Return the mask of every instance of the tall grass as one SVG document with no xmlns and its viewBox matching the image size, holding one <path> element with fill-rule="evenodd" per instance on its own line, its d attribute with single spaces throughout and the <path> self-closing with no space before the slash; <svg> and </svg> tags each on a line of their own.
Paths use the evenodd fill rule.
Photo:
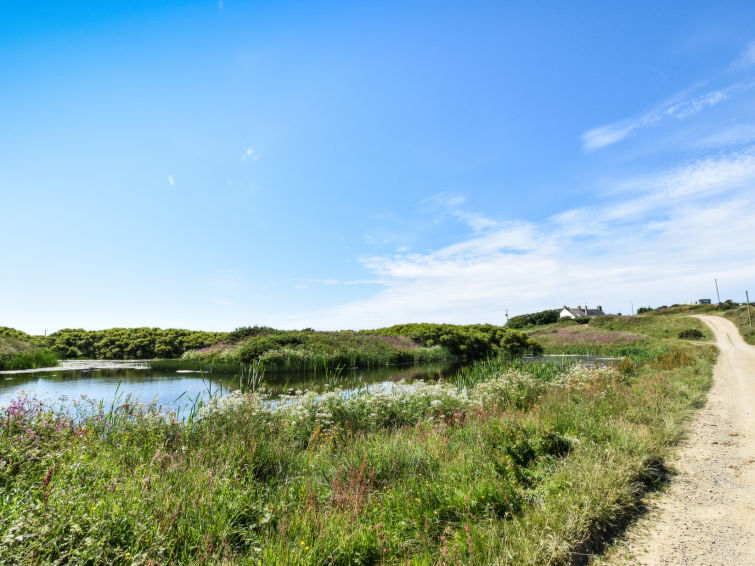
<svg viewBox="0 0 755 566">
<path fill-rule="evenodd" d="M 635 355 L 637 368 L 631 377 L 614 369 L 552 364 L 539 366 L 490 360 L 468 370 L 454 383 L 397 384 L 392 390 L 345 396 L 336 391 L 288 396 L 273 407 L 259 394 L 234 393 L 199 403 L 185 421 L 123 397 L 108 407 L 81 401 L 76 418 L 27 398 L 18 399 L 0 413 L 0 562 L 88 564 L 248 563 L 253 564 L 570 564 L 575 553 L 591 552 L 604 535 L 637 512 L 640 495 L 663 479 L 663 460 L 682 433 L 685 416 L 702 401 L 710 376 L 709 352 L 692 346 L 670 357 L 663 368 L 651 366 L 659 357 Z"/>
<path fill-rule="evenodd" d="M 11 352 L 0 352 L 0 370 L 18 370 L 48 367 L 53 367 L 59 364 L 58 356 L 53 352 L 47 349 L 41 348 L 35 348 L 26 350 Z"/>
</svg>

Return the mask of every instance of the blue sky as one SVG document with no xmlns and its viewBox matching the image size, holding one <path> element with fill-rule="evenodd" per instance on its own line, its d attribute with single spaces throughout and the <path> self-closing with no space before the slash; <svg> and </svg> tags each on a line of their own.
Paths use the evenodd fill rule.
<svg viewBox="0 0 755 566">
<path fill-rule="evenodd" d="M 505 316 L 564 305 L 600 304 L 612 312 L 715 296 L 713 277 L 718 278 L 723 298 L 744 299 L 744 289 L 755 290 L 755 5 L 748 2 L 629 3 L 373 2 L 6 2 L 0 0 L 0 235 L 5 244 L 0 265 L 0 324 L 36 333 L 67 327 L 151 326 L 226 329 L 257 323 L 286 328 L 361 328 L 413 321 L 503 323 Z"/>
</svg>

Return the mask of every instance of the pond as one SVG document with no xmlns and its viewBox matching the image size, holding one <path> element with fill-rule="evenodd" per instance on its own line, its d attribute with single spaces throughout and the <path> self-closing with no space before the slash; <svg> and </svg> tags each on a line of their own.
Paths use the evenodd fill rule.
<svg viewBox="0 0 755 566">
<path fill-rule="evenodd" d="M 78 361 L 64 361 L 60 368 L 46 368 L 40 371 L 29 370 L 13 373 L 0 371 L 0 408 L 9 405 L 12 399 L 23 393 L 34 396 L 48 404 L 67 404 L 86 395 L 89 400 L 102 401 L 107 408 L 116 398 L 124 401 L 126 397 L 144 402 L 156 401 L 167 408 L 184 414 L 197 401 L 206 399 L 213 394 L 224 393 L 238 388 L 238 379 L 232 375 L 225 375 L 149 368 L 149 362 Z M 347 390 L 365 387 L 386 388 L 398 381 L 449 379 L 460 368 L 456 362 L 427 364 L 395 366 L 370 369 L 350 369 L 339 372 L 287 373 L 275 373 L 264 376 L 263 381 L 274 397 L 289 390 L 306 389 L 329 384 Z"/>
</svg>

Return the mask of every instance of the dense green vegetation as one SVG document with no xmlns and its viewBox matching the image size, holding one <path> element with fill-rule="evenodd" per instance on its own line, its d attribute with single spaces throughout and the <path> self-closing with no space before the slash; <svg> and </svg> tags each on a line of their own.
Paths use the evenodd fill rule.
<svg viewBox="0 0 755 566">
<path fill-rule="evenodd" d="M 56 366 L 58 362 L 58 356 L 53 352 L 43 347 L 43 342 L 39 339 L 18 330 L 6 327 L 0 327 L 0 370 L 17 370 Z"/>
<path fill-rule="evenodd" d="M 449 352 L 442 347 L 424 348 L 408 338 L 399 338 L 356 333 L 351 331 L 325 332 L 311 330 L 295 331 L 284 331 L 267 328 L 256 328 L 238 329 L 230 334 L 230 338 L 206 348 L 187 352 L 183 357 L 184 361 L 211 363 L 221 367 L 259 362 L 267 371 L 286 370 L 292 371 L 303 370 L 317 371 L 337 367 L 374 367 L 391 364 L 414 362 L 436 361 L 450 357 Z"/>
<path fill-rule="evenodd" d="M 539 344 L 533 340 L 528 340 L 526 335 L 512 330 L 506 327 L 487 324 L 459 325 L 423 323 L 411 323 L 362 332 L 384 336 L 407 337 L 426 347 L 441 346 L 446 349 L 454 356 L 467 361 L 483 359 L 498 354 L 517 357 L 526 352 L 536 354 L 541 352 Z"/>
<path fill-rule="evenodd" d="M 225 338 L 227 333 L 172 329 L 144 328 L 114 328 L 105 330 L 91 331 L 80 329 L 62 329 L 47 337 L 47 346 L 58 353 L 64 358 L 109 359 L 133 359 L 178 358 L 187 350 L 209 346 Z"/>
<path fill-rule="evenodd" d="M 533 326 L 537 326 L 559 322 L 561 310 L 556 309 L 551 309 L 538 312 L 515 316 L 508 320 L 508 325 L 510 328 L 519 329 L 527 328 Z"/>
<path fill-rule="evenodd" d="M 267 371 L 286 370 L 317 370 L 340 367 L 373 367 L 399 363 L 435 361 L 445 359 L 459 359 L 467 361 L 500 355 L 518 357 L 527 352 L 537 353 L 541 351 L 539 344 L 525 334 L 494 325 L 468 325 L 426 324 L 401 324 L 388 328 L 360 331 L 321 332 L 309 329 L 300 331 L 283 331 L 265 327 L 240 328 L 230 333 L 224 341 L 207 348 L 184 353 L 183 359 L 192 362 L 214 363 L 220 365 L 246 364 L 258 360 Z"/>
<path fill-rule="evenodd" d="M 346 397 L 332 390 L 289 397 L 271 407 L 259 393 L 229 395 L 196 411 L 188 421 L 177 421 L 126 400 L 105 408 L 95 403 L 79 403 L 73 415 L 51 411 L 32 399 L 17 399 L 0 417 L 0 562 L 90 564 L 244 563 L 255 564 L 571 564 L 574 557 L 593 552 L 603 539 L 637 512 L 642 493 L 664 481 L 664 460 L 683 433 L 686 415 L 703 402 L 715 349 L 675 338 L 688 319 L 671 316 L 660 322 L 613 321 L 604 325 L 637 336 L 636 350 L 619 369 L 589 369 L 569 365 L 518 366 L 494 360 L 480 363 L 459 377 L 459 383 L 400 385 L 390 392 L 364 392 Z"/>
</svg>

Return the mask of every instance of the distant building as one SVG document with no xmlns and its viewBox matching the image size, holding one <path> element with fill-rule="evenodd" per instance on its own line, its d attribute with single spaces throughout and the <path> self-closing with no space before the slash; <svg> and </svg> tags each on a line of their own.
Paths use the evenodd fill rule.
<svg viewBox="0 0 755 566">
<path fill-rule="evenodd" d="M 697 305 L 703 305 L 712 304 L 712 303 L 711 299 L 699 299 L 695 301 L 694 301 L 688 304 Z"/>
<path fill-rule="evenodd" d="M 606 316 L 602 309 L 602 306 L 598 305 L 596 309 L 590 309 L 586 307 L 579 306 L 575 308 L 564 306 L 560 314 L 560 318 L 576 319 L 579 318 L 591 318 L 601 316 Z"/>
</svg>

